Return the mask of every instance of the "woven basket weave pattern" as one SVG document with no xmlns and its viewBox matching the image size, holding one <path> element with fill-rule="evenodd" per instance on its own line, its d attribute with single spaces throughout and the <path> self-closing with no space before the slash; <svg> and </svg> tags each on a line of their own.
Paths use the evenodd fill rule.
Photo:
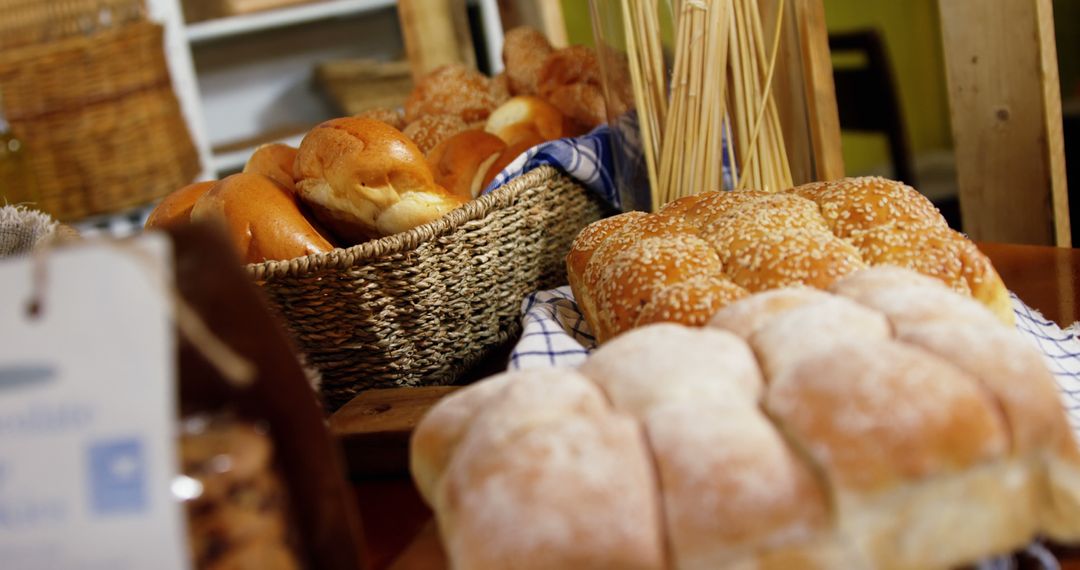
<svg viewBox="0 0 1080 570">
<path fill-rule="evenodd" d="M 138 20 L 144 16 L 145 10 L 142 0 L 0 0 L 0 50 L 31 44 L 49 42 L 72 36 L 90 33 L 103 26 L 115 26 Z"/>
<path fill-rule="evenodd" d="M 286 261 L 249 265 L 249 273 L 260 283 L 274 307 L 280 312 L 309 361 L 321 371 L 323 396 L 331 410 L 341 406 L 363 389 L 382 387 L 450 384 L 465 370 L 520 333 L 520 304 L 527 293 L 565 282 L 564 257 L 579 230 L 601 217 L 604 208 L 597 197 L 548 166 L 527 174 L 432 223 L 401 234 L 343 250 Z"/>
<path fill-rule="evenodd" d="M 86 36 L 76 36 L 48 43 L 25 46 L 0 53 L 0 81 L 4 110 L 16 135 L 26 144 L 36 180 L 36 189 L 5 188 L 4 197 L 10 203 L 30 202 L 64 221 L 144 204 L 190 182 L 199 171 L 198 157 L 171 86 L 164 55 L 162 27 L 149 22 L 138 22 Z"/>
</svg>

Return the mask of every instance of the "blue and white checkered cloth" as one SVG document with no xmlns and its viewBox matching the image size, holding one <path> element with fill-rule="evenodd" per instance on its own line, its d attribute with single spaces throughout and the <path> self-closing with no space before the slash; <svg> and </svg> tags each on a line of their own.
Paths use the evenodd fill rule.
<svg viewBox="0 0 1080 570">
<path fill-rule="evenodd" d="M 615 169 L 611 148 L 609 127 L 603 125 L 586 135 L 547 142 L 533 147 L 518 157 L 500 172 L 482 193 L 487 193 L 501 186 L 510 180 L 543 165 L 550 165 L 563 172 L 617 208 L 621 204 L 613 176 Z"/>
</svg>

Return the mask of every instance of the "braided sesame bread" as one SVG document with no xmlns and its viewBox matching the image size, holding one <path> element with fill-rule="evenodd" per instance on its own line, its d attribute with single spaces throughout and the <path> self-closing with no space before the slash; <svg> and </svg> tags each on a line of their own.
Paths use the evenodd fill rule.
<svg viewBox="0 0 1080 570">
<path fill-rule="evenodd" d="M 719 308 L 750 293 L 799 285 L 825 289 L 840 279 L 868 266 L 891 265 L 907 268 L 936 279 L 990 308 L 1003 323 L 1014 323 L 1008 292 L 986 256 L 961 234 L 950 229 L 930 201 L 909 186 L 880 178 L 867 177 L 809 184 L 778 193 L 754 191 L 708 192 L 673 201 L 654 214 L 634 213 L 599 222 L 582 232 L 567 258 L 568 279 L 584 315 L 601 343 L 636 326 L 657 322 L 675 322 L 699 327 Z M 664 267 L 650 265 L 660 256 L 671 258 Z M 701 253 L 702 242 L 714 253 Z M 674 257 L 696 256 L 685 263 Z"/>
<path fill-rule="evenodd" d="M 1040 534 L 1065 542 L 1080 540 L 1080 456 L 1052 379 L 1039 354 L 1012 330 L 999 326 L 992 313 L 936 280 L 899 268 L 867 268 L 837 280 L 829 292 L 805 287 L 772 290 L 733 301 L 700 329 L 669 323 L 641 326 L 599 347 L 579 368 L 507 373 L 471 386 L 437 405 L 418 425 L 411 448 L 414 479 L 436 513 L 452 567 L 462 569 L 513 568 L 902 568 L 953 568 L 1018 549 Z M 875 305 L 875 299 L 925 296 L 972 309 L 939 315 L 923 313 L 918 304 Z"/>
</svg>

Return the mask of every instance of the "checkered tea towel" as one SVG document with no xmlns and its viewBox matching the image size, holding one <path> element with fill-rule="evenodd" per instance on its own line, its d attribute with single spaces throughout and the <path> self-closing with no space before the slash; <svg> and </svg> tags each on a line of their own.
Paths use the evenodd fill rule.
<svg viewBox="0 0 1080 570">
<path fill-rule="evenodd" d="M 482 193 L 490 192 L 514 178 L 543 165 L 550 165 L 574 179 L 617 209 L 622 209 L 621 197 L 616 186 L 616 168 L 612 142 L 615 132 L 607 125 L 601 125 L 586 135 L 547 142 L 531 148 L 506 166 L 493 180 Z M 627 123 L 618 125 L 620 158 L 622 167 L 632 170 L 638 165 L 643 172 L 643 165 L 633 164 L 641 162 L 640 143 L 626 139 L 637 132 L 634 116 L 630 114 L 626 119 Z M 724 152 L 723 162 L 724 188 L 730 188 L 734 186 L 728 153 Z M 726 137 L 723 142 L 726 149 Z"/>
<path fill-rule="evenodd" d="M 569 286 L 530 294 L 523 302 L 523 334 L 511 354 L 509 370 L 550 367 L 575 367 L 584 362 L 589 352 L 595 348 L 596 342 L 574 299 Z M 1054 374 L 1072 429 L 1080 436 L 1080 322 L 1064 330 L 1021 301 L 1017 296 L 1011 295 L 1018 330 L 1043 354 L 1049 368 Z M 1060 566 L 1051 552 L 1042 544 L 1034 543 L 1011 555 L 983 560 L 974 567 L 978 570 L 1012 570 L 1023 567 L 1045 570 L 1060 570 Z"/>
</svg>

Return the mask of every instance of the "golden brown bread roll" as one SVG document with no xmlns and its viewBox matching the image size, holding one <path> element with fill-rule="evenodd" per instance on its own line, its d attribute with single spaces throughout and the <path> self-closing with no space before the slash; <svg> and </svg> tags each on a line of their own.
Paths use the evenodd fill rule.
<svg viewBox="0 0 1080 570">
<path fill-rule="evenodd" d="M 489 169 L 506 148 L 506 144 L 495 135 L 481 130 L 467 130 L 448 138 L 438 145 L 427 155 L 436 183 L 463 200 L 467 201 L 477 197 L 484 188 L 483 182 Z"/>
<path fill-rule="evenodd" d="M 488 117 L 484 130 L 497 136 L 508 144 L 514 144 L 525 138 L 539 138 L 546 141 L 565 137 L 563 129 L 564 117 L 556 108 L 538 97 L 526 96 L 518 96 L 510 99 L 501 105 Z"/>
<path fill-rule="evenodd" d="M 723 307 L 750 294 L 748 290 L 723 277 L 709 275 L 689 279 L 658 290 L 641 310 L 634 325 L 636 327 L 662 322 L 677 323 L 693 326 L 703 326 Z"/>
<path fill-rule="evenodd" d="M 459 116 L 466 124 L 485 120 L 491 112 L 509 96 L 499 84 L 475 70 L 459 64 L 453 64 L 437 68 L 419 80 L 404 105 L 406 123 L 411 123 L 426 115 L 450 114 Z"/>
<path fill-rule="evenodd" d="M 590 129 L 604 123 L 607 119 L 601 72 L 595 53 L 589 48 L 582 46 L 571 46 L 553 52 L 546 58 L 540 71 L 538 85 L 538 94 L 570 118 Z"/>
<path fill-rule="evenodd" d="M 553 49 L 544 34 L 534 29 L 526 27 L 519 27 L 508 31 L 504 37 L 503 50 L 502 54 L 511 94 L 516 95 L 534 95 L 538 93 L 538 86 L 540 71 L 546 59 Z"/>
<path fill-rule="evenodd" d="M 269 178 L 259 174 L 241 173 L 226 177 L 196 201 L 191 213 L 192 221 L 209 220 L 224 224 L 240 257 L 247 263 L 258 263 L 269 260 L 282 260 L 329 251 L 335 248 L 307 219 L 302 212 L 296 195 Z"/>
<path fill-rule="evenodd" d="M 586 273 L 586 286 L 590 287 L 599 319 L 594 333 L 598 341 L 603 342 L 634 327 L 643 309 L 653 301 L 654 296 L 666 287 L 692 279 L 716 275 L 721 272 L 722 266 L 714 250 L 704 241 L 691 235 L 674 235 L 676 236 L 646 238 L 631 245 L 614 257 L 598 271 Z M 595 254 L 590 267 L 600 256 Z"/>
<path fill-rule="evenodd" d="M 920 194 L 902 184 L 874 178 L 812 184 L 779 193 L 752 191 L 708 192 L 675 200 L 654 214 L 643 215 L 614 232 L 597 237 L 586 252 L 573 247 L 567 259 L 570 285 L 593 331 L 609 328 L 601 322 L 613 319 L 595 304 L 599 269 L 634 244 L 650 236 L 649 226 L 701 238 L 717 252 L 721 268 L 713 275 L 713 285 L 705 287 L 705 276 L 695 276 L 697 283 L 682 286 L 701 295 L 713 290 L 708 303 L 703 302 L 694 310 L 676 314 L 669 309 L 666 319 L 696 326 L 709 319 L 708 310 L 717 309 L 739 297 L 719 294 L 721 287 L 734 294 L 741 288 L 754 293 L 799 284 L 823 289 L 867 266 L 891 265 L 913 269 L 938 280 L 990 307 L 1002 323 L 1013 324 L 1010 295 L 986 257 L 964 236 L 947 228 L 939 213 Z M 668 293 L 672 301 L 687 302 L 691 299 L 677 288 Z M 650 296 L 678 283 L 656 284 Z M 606 330 L 598 336 L 605 339 L 621 331 Z M 646 264 L 645 260 L 622 259 L 622 263 Z M 655 321 L 651 310 L 641 324 Z M 728 279 L 735 287 L 714 281 Z M 576 267 L 588 259 L 585 270 Z M 932 306 L 927 297 L 922 303 Z"/>
<path fill-rule="evenodd" d="M 173 228 L 190 222 L 190 217 L 193 206 L 198 199 L 216 185 L 219 181 L 205 181 L 196 183 L 186 186 L 167 195 L 149 215 L 144 225 L 145 230 Z"/>
<path fill-rule="evenodd" d="M 297 189 L 301 197 L 327 227 L 344 241 L 354 243 L 405 231 L 438 218 L 462 204 L 461 200 L 437 185 L 424 156 L 416 146 L 400 132 L 380 121 L 358 118 L 342 118 L 326 122 L 312 129 L 302 141 L 296 160 Z"/>
<path fill-rule="evenodd" d="M 430 152 L 443 141 L 454 135 L 469 129 L 469 125 L 458 116 L 449 114 L 441 114 L 437 115 L 427 115 L 408 124 L 402 132 L 417 145 L 421 152 L 426 154 Z"/>
<path fill-rule="evenodd" d="M 280 143 L 263 144 L 255 150 L 244 167 L 243 172 L 261 174 L 270 178 L 284 187 L 295 192 L 295 181 L 293 177 L 293 171 L 297 149 Z"/>
</svg>

